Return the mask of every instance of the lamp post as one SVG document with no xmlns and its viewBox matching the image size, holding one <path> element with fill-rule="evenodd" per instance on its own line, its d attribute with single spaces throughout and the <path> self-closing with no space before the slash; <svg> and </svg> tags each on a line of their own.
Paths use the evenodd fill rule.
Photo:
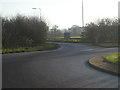
<svg viewBox="0 0 120 90">
<path fill-rule="evenodd" d="M 82 23 L 81 32 L 80 36 L 86 37 L 84 35 L 85 30 L 84 29 L 84 11 L 83 0 L 82 1 Z"/>
<path fill-rule="evenodd" d="M 40 17 L 39 15 L 40 18 L 40 22 L 41 20 L 41 8 L 31 8 L 34 9 L 38 9 L 40 12 Z"/>
<path fill-rule="evenodd" d="M 82 30 L 84 33 L 84 11 L 83 0 L 82 1 Z"/>
</svg>

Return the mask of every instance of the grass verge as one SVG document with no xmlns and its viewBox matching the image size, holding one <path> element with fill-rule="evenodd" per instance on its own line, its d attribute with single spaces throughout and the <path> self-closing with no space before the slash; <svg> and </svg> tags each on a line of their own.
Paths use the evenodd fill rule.
<svg viewBox="0 0 120 90">
<path fill-rule="evenodd" d="M 83 38 L 80 36 L 74 36 L 70 37 L 71 39 L 74 38 Z M 64 37 L 56 37 L 56 39 L 64 39 Z"/>
<path fill-rule="evenodd" d="M 81 42 L 81 40 L 77 40 L 72 39 L 68 40 L 49 40 L 47 41 L 58 42 L 62 42 L 73 43 L 77 43 Z"/>
<path fill-rule="evenodd" d="M 73 43 L 77 43 L 81 42 L 81 39 L 79 38 L 71 38 L 66 40 L 63 38 L 50 38 L 48 39 L 47 40 L 47 41 L 56 42 L 64 42 Z"/>
<path fill-rule="evenodd" d="M 15 53 L 25 52 L 38 51 L 49 50 L 56 49 L 60 47 L 58 44 L 51 43 L 47 43 L 44 45 L 40 45 L 32 47 L 25 47 L 13 48 L 9 48 L 5 49 L 7 48 L 2 49 L 2 54 Z"/>
<path fill-rule="evenodd" d="M 120 64 L 120 58 L 119 60 L 120 56 L 120 53 L 114 53 L 116 54 L 111 54 L 105 57 L 106 61 L 116 64 Z"/>
<path fill-rule="evenodd" d="M 118 47 L 120 45 L 117 43 L 101 43 L 103 44 L 98 44 L 98 46 L 105 47 Z"/>
</svg>

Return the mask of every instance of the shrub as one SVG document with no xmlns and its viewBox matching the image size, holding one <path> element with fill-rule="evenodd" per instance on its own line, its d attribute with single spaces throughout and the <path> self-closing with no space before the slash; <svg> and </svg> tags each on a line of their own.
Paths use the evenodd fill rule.
<svg viewBox="0 0 120 90">
<path fill-rule="evenodd" d="M 2 40 L 3 48 L 18 47 L 25 46 L 29 46 L 33 45 L 42 44 L 46 42 L 46 35 L 48 28 L 47 24 L 46 23 L 46 22 L 38 20 L 40 19 L 36 17 L 30 17 L 19 15 L 15 16 L 17 17 L 13 17 L 9 19 L 10 18 L 3 18 L 2 21 L 3 24 L 2 25 L 3 30 L 2 33 Z"/>
</svg>

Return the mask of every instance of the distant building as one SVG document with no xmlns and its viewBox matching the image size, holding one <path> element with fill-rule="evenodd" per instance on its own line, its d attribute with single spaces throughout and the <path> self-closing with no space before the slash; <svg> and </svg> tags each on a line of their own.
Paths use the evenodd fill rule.
<svg viewBox="0 0 120 90">
<path fill-rule="evenodd" d="M 80 36 L 81 32 L 82 32 L 82 28 L 77 25 L 73 25 L 72 27 L 67 30 L 70 32 L 71 36 Z"/>
<path fill-rule="evenodd" d="M 70 39 L 70 33 L 66 32 L 64 34 L 64 39 L 66 40 Z"/>
</svg>

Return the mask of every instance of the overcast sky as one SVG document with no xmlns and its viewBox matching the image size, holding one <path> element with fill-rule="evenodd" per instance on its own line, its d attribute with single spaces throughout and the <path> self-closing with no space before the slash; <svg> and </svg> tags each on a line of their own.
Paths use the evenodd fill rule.
<svg viewBox="0 0 120 90">
<path fill-rule="evenodd" d="M 0 0 L 0 12 L 2 16 L 13 16 L 17 14 L 15 13 L 19 13 L 25 15 L 39 16 L 39 10 L 34 10 L 31 8 L 41 8 L 41 13 L 42 17 L 44 17 L 50 25 L 50 26 L 54 25 L 58 25 L 60 29 L 65 28 L 67 28 L 72 26 L 73 25 L 77 25 L 82 26 L 82 8 L 82 0 Z M 99 18 L 111 18 L 118 17 L 118 1 L 120 1 L 120 0 L 83 0 L 84 2 L 84 16 L 85 24 L 89 22 L 94 21 Z"/>
</svg>

